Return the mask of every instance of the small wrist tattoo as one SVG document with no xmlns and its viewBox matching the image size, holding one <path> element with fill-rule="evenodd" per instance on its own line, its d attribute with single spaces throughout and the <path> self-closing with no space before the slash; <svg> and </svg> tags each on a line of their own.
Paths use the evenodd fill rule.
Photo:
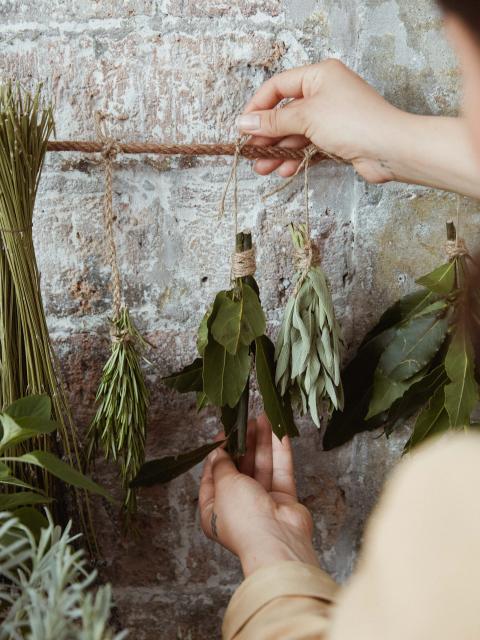
<svg viewBox="0 0 480 640">
<path fill-rule="evenodd" d="M 214 512 L 212 512 L 211 519 L 211 527 L 212 533 L 214 537 L 218 538 L 217 521 L 217 514 Z"/>
</svg>

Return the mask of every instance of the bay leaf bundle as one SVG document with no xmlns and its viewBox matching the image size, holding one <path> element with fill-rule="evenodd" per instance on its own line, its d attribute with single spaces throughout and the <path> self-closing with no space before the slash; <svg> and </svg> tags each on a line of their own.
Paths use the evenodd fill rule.
<svg viewBox="0 0 480 640">
<path fill-rule="evenodd" d="M 320 427 L 319 409 L 323 406 L 330 414 L 333 409 L 341 410 L 343 406 L 343 389 L 340 375 L 341 357 L 341 347 L 340 328 L 336 319 L 330 291 L 324 272 L 319 265 L 315 265 L 309 254 L 312 249 L 306 225 L 300 224 L 291 224 L 290 229 L 294 246 L 300 265 L 295 289 L 286 306 L 275 349 L 276 373 L 275 379 L 283 396 L 289 390 L 298 410 L 302 415 L 309 413 L 316 426 Z"/>
<path fill-rule="evenodd" d="M 266 318 L 260 302 L 258 286 L 252 274 L 235 279 L 231 289 L 219 292 L 200 323 L 197 340 L 198 357 L 183 369 L 162 379 L 165 385 L 182 393 L 196 393 L 198 411 L 209 405 L 220 408 L 227 449 L 235 459 L 246 453 L 246 441 L 251 373 L 254 368 L 265 411 L 274 432 L 280 439 L 285 435 L 298 436 L 288 392 L 282 397 L 275 384 L 274 346 L 266 334 Z M 225 441 L 209 443 L 190 452 L 145 462 L 130 487 L 146 486 L 171 480 L 200 462 L 215 448 Z M 238 233 L 236 239 L 237 254 L 252 251 L 251 233 Z"/>
<path fill-rule="evenodd" d="M 479 320 L 478 269 L 461 241 L 455 245 L 456 231 L 452 222 L 447 225 L 449 242 L 454 244 L 453 255 L 449 261 L 416 281 L 421 288 L 403 297 L 384 313 L 377 324 L 365 337 L 356 355 L 343 372 L 345 392 L 345 407 L 343 411 L 335 411 L 324 435 L 324 449 L 331 449 L 346 442 L 357 433 L 382 427 L 387 436 L 420 410 L 412 435 L 406 445 L 407 450 L 434 435 L 450 429 L 468 428 L 471 424 L 471 415 L 479 399 L 474 342 L 478 342 Z"/>
<path fill-rule="evenodd" d="M 92 461 L 100 447 L 106 460 L 112 460 L 119 465 L 120 475 L 125 492 L 123 504 L 123 509 L 127 525 L 137 509 L 136 493 L 130 486 L 130 482 L 135 478 L 145 459 L 145 444 L 149 395 L 141 365 L 142 353 L 148 344 L 135 326 L 126 307 L 122 307 L 117 317 L 112 320 L 112 330 L 111 353 L 104 366 L 96 396 L 97 410 L 87 432 L 87 458 Z"/>
</svg>

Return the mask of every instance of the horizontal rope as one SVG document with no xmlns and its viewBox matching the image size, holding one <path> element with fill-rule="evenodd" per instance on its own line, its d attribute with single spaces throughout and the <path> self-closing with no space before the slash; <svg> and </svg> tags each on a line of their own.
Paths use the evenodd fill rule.
<svg viewBox="0 0 480 640">
<path fill-rule="evenodd" d="M 118 143 L 117 148 L 119 152 L 126 154 L 137 154 L 146 153 L 166 155 L 208 156 L 225 155 L 235 155 L 235 144 L 174 144 L 140 143 Z M 303 149 L 290 149 L 285 147 L 275 146 L 244 145 L 240 151 L 240 155 L 250 159 L 264 158 L 269 159 L 289 159 L 304 160 L 305 153 Z M 70 151 L 88 153 L 101 153 L 105 147 L 101 142 L 91 141 L 48 141 L 46 150 L 56 152 L 65 152 Z M 313 156 L 314 162 L 330 158 L 319 149 Z"/>
</svg>

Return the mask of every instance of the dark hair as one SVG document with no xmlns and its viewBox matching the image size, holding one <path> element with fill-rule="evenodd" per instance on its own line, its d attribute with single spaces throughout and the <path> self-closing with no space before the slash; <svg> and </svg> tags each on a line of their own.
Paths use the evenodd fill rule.
<svg viewBox="0 0 480 640">
<path fill-rule="evenodd" d="M 442 8 L 449 12 L 455 13 L 461 17 L 475 32 L 480 33 L 480 4 L 479 0 L 438 0 L 438 2 Z"/>
</svg>

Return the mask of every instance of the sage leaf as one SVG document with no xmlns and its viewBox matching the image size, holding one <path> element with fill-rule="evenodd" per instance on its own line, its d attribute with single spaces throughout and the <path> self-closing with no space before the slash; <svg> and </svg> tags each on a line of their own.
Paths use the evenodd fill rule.
<svg viewBox="0 0 480 640">
<path fill-rule="evenodd" d="M 425 317 L 413 318 L 405 324 L 400 326 L 397 330 L 394 338 L 382 354 L 378 366 L 381 374 L 393 380 L 402 381 L 410 378 L 428 365 L 443 343 L 448 327 L 448 319 L 435 316 L 427 316 Z"/>
<path fill-rule="evenodd" d="M 456 261 L 454 260 L 437 268 L 430 273 L 416 280 L 417 284 L 421 285 L 433 292 L 445 296 L 451 293 L 455 285 Z"/>
<path fill-rule="evenodd" d="M 174 389 L 181 393 L 196 392 L 203 392 L 203 360 L 200 358 L 196 358 L 193 363 L 187 366 L 179 372 L 170 375 L 163 378 L 162 381 L 167 387 Z"/>
<path fill-rule="evenodd" d="M 254 291 L 249 285 L 242 283 L 240 287 L 240 295 L 238 300 L 224 299 L 211 326 L 211 331 L 214 338 L 219 344 L 225 347 L 230 354 L 235 355 L 241 346 L 246 346 L 264 333 L 266 328 L 266 319 L 258 297 Z"/>
<path fill-rule="evenodd" d="M 255 358 L 256 372 L 259 389 L 262 397 L 265 412 L 272 426 L 272 430 L 280 440 L 286 435 L 293 437 L 297 436 L 298 432 L 294 422 L 290 401 L 288 393 L 282 398 L 275 384 L 274 346 L 267 336 L 263 335 L 255 340 L 256 352 Z"/>
<path fill-rule="evenodd" d="M 445 395 L 443 387 L 439 387 L 428 404 L 418 417 L 411 437 L 406 445 L 405 449 L 410 450 L 428 437 L 440 432 L 448 430 L 449 426 L 449 418 L 444 406 Z"/>
<path fill-rule="evenodd" d="M 209 453 L 223 444 L 226 440 L 219 440 L 219 441 L 207 444 L 186 453 L 175 456 L 169 456 L 159 459 L 148 461 L 142 465 L 137 475 L 130 484 L 130 488 L 146 487 L 168 482 L 182 474 L 198 464 L 207 457 Z"/>
<path fill-rule="evenodd" d="M 212 404 L 219 407 L 227 405 L 233 408 L 238 402 L 247 382 L 250 371 L 251 361 L 248 345 L 240 347 L 237 354 L 233 355 L 213 339 L 210 337 L 204 353 L 203 366 L 203 389 Z"/>
<path fill-rule="evenodd" d="M 468 333 L 461 325 L 455 332 L 450 344 L 445 360 L 445 368 L 450 382 L 445 388 L 445 405 L 452 428 L 464 427 L 470 425 L 470 417 L 479 397 L 477 383 L 475 379 L 474 364 L 474 350 Z"/>
</svg>

